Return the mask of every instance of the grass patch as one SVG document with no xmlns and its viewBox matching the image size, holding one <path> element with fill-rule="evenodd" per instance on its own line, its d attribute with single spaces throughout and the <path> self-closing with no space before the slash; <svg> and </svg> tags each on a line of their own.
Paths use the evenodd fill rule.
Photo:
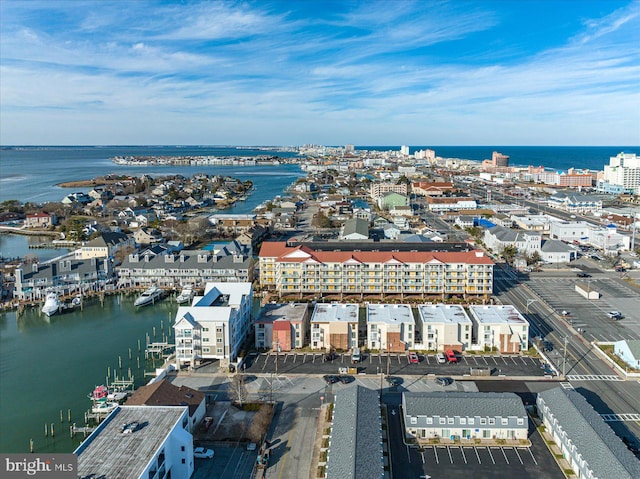
<svg viewBox="0 0 640 479">
<path fill-rule="evenodd" d="M 331 433 L 331 428 L 329 427 L 330 428 L 326 428 L 325 431 L 325 435 L 330 435 Z"/>
<path fill-rule="evenodd" d="M 319 458 L 320 462 L 326 462 L 327 460 L 328 455 L 327 451 L 322 451 Z"/>
<path fill-rule="evenodd" d="M 322 466 L 318 466 L 317 473 L 317 477 L 324 478 L 326 474 L 326 468 L 323 464 Z"/>
<path fill-rule="evenodd" d="M 571 475 L 575 475 L 575 472 L 571 469 L 567 469 L 569 468 L 565 469 L 562 471 L 566 474 L 565 475 L 569 476 Z"/>
<path fill-rule="evenodd" d="M 324 438 L 322 443 L 322 447 L 324 448 L 328 448 L 329 446 L 329 438 Z"/>
</svg>

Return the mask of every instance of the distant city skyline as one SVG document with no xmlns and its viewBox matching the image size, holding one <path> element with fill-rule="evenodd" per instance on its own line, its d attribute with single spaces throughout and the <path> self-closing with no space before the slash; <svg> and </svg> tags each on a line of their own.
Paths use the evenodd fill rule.
<svg viewBox="0 0 640 479">
<path fill-rule="evenodd" d="M 581 146 L 640 145 L 640 1 L 408 1 L 287 2 L 283 1 L 203 2 L 115 1 L 0 1 L 0 145 L 300 145 L 304 144 L 345 145 L 576 145 Z"/>
</svg>

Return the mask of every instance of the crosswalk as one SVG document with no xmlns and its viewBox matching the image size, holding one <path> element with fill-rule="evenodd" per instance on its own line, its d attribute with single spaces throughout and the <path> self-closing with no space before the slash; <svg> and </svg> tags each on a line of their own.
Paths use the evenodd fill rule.
<svg viewBox="0 0 640 479">
<path fill-rule="evenodd" d="M 616 375 L 567 375 L 566 378 L 569 381 L 623 381 L 620 377 Z"/>
<path fill-rule="evenodd" d="M 601 414 L 601 416 L 605 422 L 640 422 L 640 414 L 634 413 L 626 413 L 624 414 Z"/>
<path fill-rule="evenodd" d="M 574 390 L 574 387 L 568 382 L 561 382 L 560 384 L 562 388 L 566 389 L 567 390 Z"/>
</svg>

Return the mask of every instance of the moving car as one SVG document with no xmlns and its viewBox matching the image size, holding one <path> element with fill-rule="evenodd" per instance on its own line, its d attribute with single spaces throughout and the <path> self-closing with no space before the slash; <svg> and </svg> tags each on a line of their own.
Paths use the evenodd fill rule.
<svg viewBox="0 0 640 479">
<path fill-rule="evenodd" d="M 402 378 L 393 376 L 387 376 L 385 379 L 387 383 L 391 386 L 397 386 L 401 384 L 402 384 L 403 381 Z"/>
<path fill-rule="evenodd" d="M 617 311 L 611 311 L 607 312 L 608 317 L 614 319 L 620 319 L 623 317 L 621 312 Z"/>
<path fill-rule="evenodd" d="M 210 449 L 202 447 L 197 447 L 195 448 L 194 449 L 194 457 L 196 458 L 209 459 L 214 457 L 214 451 Z"/>
<path fill-rule="evenodd" d="M 439 364 L 444 364 L 446 361 L 446 359 L 443 353 L 437 353 L 436 355 L 436 359 Z"/>
<path fill-rule="evenodd" d="M 591 275 L 587 273 L 583 272 L 578 272 L 576 276 L 580 278 L 587 278 L 591 277 Z"/>
<path fill-rule="evenodd" d="M 543 344 L 544 351 L 549 351 L 547 352 L 553 351 L 553 344 L 549 341 L 544 341 Z"/>
<path fill-rule="evenodd" d="M 446 377 L 439 377 L 435 378 L 435 380 L 436 383 L 442 386 L 447 386 L 453 383 L 454 380 L 452 378 Z"/>
<path fill-rule="evenodd" d="M 419 363 L 419 359 L 418 355 L 414 352 L 410 352 L 408 355 L 409 362 L 412 363 Z"/>
</svg>

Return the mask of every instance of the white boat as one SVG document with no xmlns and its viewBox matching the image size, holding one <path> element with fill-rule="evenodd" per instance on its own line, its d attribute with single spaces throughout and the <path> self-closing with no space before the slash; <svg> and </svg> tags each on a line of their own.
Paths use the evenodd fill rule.
<svg viewBox="0 0 640 479">
<path fill-rule="evenodd" d="M 48 317 L 50 317 L 58 312 L 60 307 L 60 303 L 58 297 L 58 295 L 54 292 L 49 292 L 46 297 L 46 299 L 41 311 Z"/>
<path fill-rule="evenodd" d="M 153 303 L 157 300 L 161 298 L 163 291 L 159 288 L 155 286 L 152 286 L 146 290 L 135 300 L 134 305 L 137 306 L 145 306 Z"/>
<path fill-rule="evenodd" d="M 179 304 L 190 303 L 194 296 L 194 292 L 192 288 L 193 287 L 187 286 L 189 287 L 184 287 L 181 292 L 176 298 L 176 302 Z"/>
<path fill-rule="evenodd" d="M 91 410 L 92 413 L 105 414 L 109 413 L 115 409 L 119 404 L 118 402 L 104 402 L 100 401 L 95 403 Z"/>
</svg>

